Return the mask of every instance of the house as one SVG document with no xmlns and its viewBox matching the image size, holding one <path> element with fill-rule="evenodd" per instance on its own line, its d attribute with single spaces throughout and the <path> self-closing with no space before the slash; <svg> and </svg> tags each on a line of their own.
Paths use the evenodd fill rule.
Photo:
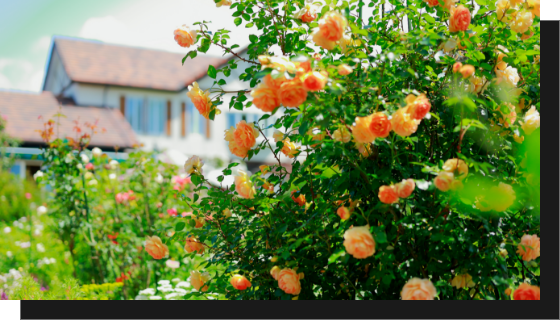
<svg viewBox="0 0 560 320">
<path fill-rule="evenodd" d="M 210 64 L 217 69 L 233 57 L 213 57 L 199 54 L 195 59 L 187 58 L 182 66 L 183 54 L 110 44 L 97 41 L 63 37 L 53 37 L 41 94 L 30 94 L 0 91 L 0 114 L 8 116 L 7 132 L 23 142 L 22 148 L 13 151 L 20 155 L 38 153 L 41 141 L 36 128 L 43 123 L 36 119 L 41 115 L 46 119 L 56 113 L 60 105 L 62 113 L 66 115 L 64 122 L 72 121 L 74 117 L 91 122 L 98 121 L 99 128 L 105 128 L 106 132 L 96 134 L 92 140 L 91 147 L 97 146 L 108 152 L 119 146 L 121 150 L 127 150 L 140 143 L 143 149 L 159 151 L 173 155 L 181 154 L 186 156 L 197 155 L 207 160 L 219 158 L 226 163 L 238 158 L 232 155 L 224 138 L 224 131 L 243 119 L 249 122 L 258 120 L 264 113 L 255 107 L 242 110 L 228 109 L 229 101 L 234 94 L 228 93 L 222 98 L 224 102 L 220 107 L 222 114 L 216 116 L 214 121 L 210 121 L 201 116 L 187 96 L 188 86 L 197 81 L 202 89 L 209 89 L 215 80 L 206 75 Z M 245 90 L 249 88 L 249 83 L 238 80 L 239 75 L 249 66 L 247 62 L 239 62 L 238 68 L 233 70 L 227 79 L 220 73 L 216 80 L 226 79 L 228 84 L 221 87 L 227 91 Z M 275 158 L 268 149 L 246 162 L 250 171 L 264 163 L 275 163 Z M 19 166 L 35 165 L 39 163 L 24 159 L 19 162 Z M 275 116 L 266 120 L 266 127 L 283 114 L 279 111 Z M 247 51 L 240 51 L 239 55 L 248 59 Z M 267 129 L 266 136 L 272 137 L 273 129 Z M 66 131 L 73 126 L 64 124 Z M 169 156 L 176 162 L 177 157 Z"/>
</svg>

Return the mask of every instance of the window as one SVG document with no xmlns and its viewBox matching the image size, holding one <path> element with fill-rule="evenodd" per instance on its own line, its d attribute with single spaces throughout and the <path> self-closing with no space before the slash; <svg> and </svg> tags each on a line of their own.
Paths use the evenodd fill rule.
<svg viewBox="0 0 560 320">
<path fill-rule="evenodd" d="M 125 116 L 134 131 L 141 134 L 160 135 L 164 134 L 167 115 L 166 101 L 162 99 L 148 99 L 147 102 L 144 98 L 138 97 L 126 97 L 125 102 Z"/>
<path fill-rule="evenodd" d="M 135 132 L 142 133 L 144 132 L 144 115 L 143 113 L 144 101 L 142 98 L 132 97 L 127 97 L 125 105 L 125 116 L 127 120 L 130 124 L 132 128 Z"/>
<path fill-rule="evenodd" d="M 186 121 L 188 125 L 188 133 L 197 133 L 204 136 L 208 137 L 207 126 L 207 119 L 202 116 L 195 107 L 191 101 L 187 101 L 187 119 Z"/>
<path fill-rule="evenodd" d="M 164 134 L 165 126 L 167 115 L 166 101 L 162 99 L 148 99 L 148 105 L 147 128 L 147 133 L 151 135 L 160 135 Z"/>
</svg>

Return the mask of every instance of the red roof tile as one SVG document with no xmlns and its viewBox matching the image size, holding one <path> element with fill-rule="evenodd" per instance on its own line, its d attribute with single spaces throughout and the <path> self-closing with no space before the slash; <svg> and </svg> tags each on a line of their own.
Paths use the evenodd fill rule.
<svg viewBox="0 0 560 320">
<path fill-rule="evenodd" d="M 59 112 L 59 106 L 58 102 L 51 92 L 43 92 L 39 94 L 4 91 L 0 91 L 0 115 L 8 117 L 6 132 L 11 136 L 25 142 L 42 142 L 39 132 L 34 131 L 43 129 L 43 123 L 50 119 L 57 120 L 53 116 Z M 99 129 L 97 134 L 93 135 L 90 145 L 102 147 L 115 147 L 126 148 L 138 143 L 134 131 L 119 110 L 109 108 L 66 106 L 62 106 L 60 110 L 65 117 L 60 117 L 59 137 L 65 137 L 69 136 L 74 138 L 77 134 L 73 131 L 75 119 L 82 125 L 86 121 L 93 124 L 96 120 Z M 106 129 L 105 133 L 100 132 L 102 128 Z"/>
<path fill-rule="evenodd" d="M 54 47 L 60 55 L 67 73 L 72 80 L 78 82 L 106 84 L 130 87 L 147 88 L 169 91 L 179 91 L 205 75 L 210 64 L 217 67 L 227 62 L 228 58 L 219 58 L 200 55 L 193 59 L 187 58 L 184 65 L 180 64 L 185 54 L 174 53 L 150 49 L 137 48 L 76 39 L 56 38 Z"/>
</svg>

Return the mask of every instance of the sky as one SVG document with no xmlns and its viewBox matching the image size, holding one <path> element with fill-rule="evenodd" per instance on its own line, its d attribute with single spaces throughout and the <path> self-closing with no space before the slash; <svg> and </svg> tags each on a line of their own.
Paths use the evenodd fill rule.
<svg viewBox="0 0 560 320">
<path fill-rule="evenodd" d="M 225 28 L 233 31 L 228 45 L 238 44 L 242 46 L 249 44 L 248 35 L 257 33 L 256 28 L 235 27 L 229 6 L 217 8 L 212 0 L 104 0 L 86 1 L 64 0 L 0 0 L 0 90 L 10 90 L 40 92 L 44 76 L 50 46 L 53 35 L 75 37 L 98 40 L 109 43 L 186 53 L 193 48 L 183 48 L 177 45 L 173 38 L 173 30 L 183 24 L 191 25 L 195 22 L 204 20 L 211 21 L 210 30 Z M 221 49 L 213 46 L 208 53 L 214 55 L 222 55 Z"/>
</svg>

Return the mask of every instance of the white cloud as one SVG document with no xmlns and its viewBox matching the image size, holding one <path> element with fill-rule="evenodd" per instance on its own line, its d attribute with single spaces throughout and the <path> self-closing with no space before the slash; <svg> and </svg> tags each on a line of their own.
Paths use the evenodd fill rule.
<svg viewBox="0 0 560 320">
<path fill-rule="evenodd" d="M 51 41 L 51 37 L 49 36 L 42 36 L 33 46 L 33 50 L 37 52 L 45 52 L 49 49 Z"/>
<path fill-rule="evenodd" d="M 30 61 L 22 59 L 0 59 L 0 89 L 7 89 L 27 91 L 40 92 L 44 73 L 44 70 L 34 68 Z"/>
</svg>

